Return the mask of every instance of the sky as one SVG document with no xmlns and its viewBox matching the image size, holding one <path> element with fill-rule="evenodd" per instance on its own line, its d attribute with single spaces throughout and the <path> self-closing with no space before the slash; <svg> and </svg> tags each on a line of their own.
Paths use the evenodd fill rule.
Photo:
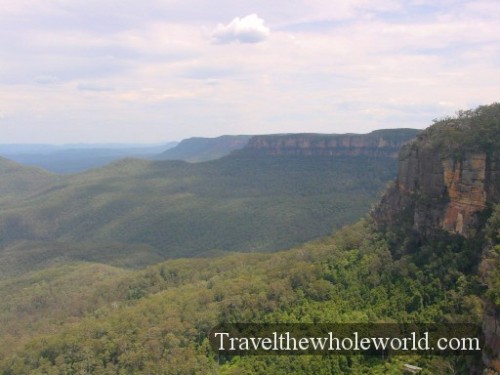
<svg viewBox="0 0 500 375">
<path fill-rule="evenodd" d="M 313 132 L 324 133 L 364 133 L 383 128 L 426 128 L 434 119 L 453 114 L 459 110 L 500 101 L 500 0 L 466 0 L 253 0 L 0 0 L 0 143 L 155 143 L 179 140 L 194 136 L 213 137 L 225 134 L 259 134 Z"/>
</svg>

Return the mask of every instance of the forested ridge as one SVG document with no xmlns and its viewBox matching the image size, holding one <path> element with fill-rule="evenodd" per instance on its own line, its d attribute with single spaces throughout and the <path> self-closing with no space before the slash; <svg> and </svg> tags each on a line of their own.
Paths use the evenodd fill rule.
<svg viewBox="0 0 500 375">
<path fill-rule="evenodd" d="M 192 164 L 181 162 L 153 162 L 126 160 L 115 163 L 104 169 L 76 176 L 13 206 L 6 205 L 0 215 L 0 230 L 4 244 L 19 239 L 44 240 L 64 240 L 84 242 L 103 242 L 146 243 L 171 256 L 186 256 L 213 249 L 226 250 L 270 250 L 289 247 L 295 243 L 329 233 L 334 226 L 341 226 L 360 217 L 369 207 L 385 184 L 396 175 L 396 162 L 391 159 L 370 160 L 366 158 L 315 158 L 311 159 L 280 157 L 257 160 L 233 158 L 208 163 Z M 287 226 L 297 228 L 287 234 Z"/>
<path fill-rule="evenodd" d="M 453 357 L 398 356 L 387 358 L 355 356 L 271 356 L 220 358 L 208 347 L 207 334 L 216 324 L 231 322 L 329 323 L 334 322 L 481 322 L 482 312 L 479 277 L 470 272 L 467 262 L 472 244 L 459 238 L 445 237 L 423 246 L 417 253 L 394 261 L 385 236 L 380 236 L 367 218 L 331 237 L 289 251 L 272 254 L 236 254 L 218 258 L 173 260 L 139 271 L 126 271 L 90 264 L 47 270 L 8 282 L 8 288 L 15 299 L 2 307 L 2 325 L 1 369 L 6 374 L 50 373 L 135 374 L 184 374 L 217 373 L 230 374 L 249 373 L 301 374 L 305 373 L 400 374 L 403 363 L 411 362 L 424 368 L 423 374 L 465 373 L 478 363 L 469 358 Z"/>
<path fill-rule="evenodd" d="M 397 161 L 391 158 L 345 157 L 231 157 L 209 162 L 192 164 L 179 161 L 151 161 L 128 159 L 113 163 L 107 167 L 71 176 L 49 176 L 49 182 L 35 186 L 25 195 L 0 201 L 0 270 L 6 265 L 9 275 L 15 274 L 17 262 L 21 270 L 39 265 L 22 254 L 30 253 L 34 257 L 37 248 L 44 264 L 51 259 L 62 259 L 61 248 L 67 247 L 66 257 L 72 260 L 95 261 L 118 266 L 134 245 L 144 256 L 141 265 L 157 263 L 159 255 L 164 258 L 187 257 L 234 251 L 249 252 L 285 249 L 332 232 L 359 219 L 378 198 L 387 183 L 396 176 Z"/>
</svg>

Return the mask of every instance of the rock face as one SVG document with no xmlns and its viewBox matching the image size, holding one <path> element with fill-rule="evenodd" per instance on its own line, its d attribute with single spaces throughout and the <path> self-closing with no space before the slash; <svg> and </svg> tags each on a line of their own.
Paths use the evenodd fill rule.
<svg viewBox="0 0 500 375">
<path fill-rule="evenodd" d="M 344 134 L 340 135 L 332 134 L 294 134 L 254 136 L 248 143 L 239 153 L 243 154 L 281 156 L 357 156 L 386 157 L 397 158 L 398 153 L 403 144 L 414 138 L 421 131 L 414 129 L 388 129 L 375 131 L 368 134 Z"/>
<path fill-rule="evenodd" d="M 486 153 L 467 154 L 463 161 L 454 162 L 453 160 L 447 159 L 443 161 L 444 180 L 450 200 L 443 218 L 442 225 L 443 229 L 461 234 L 466 234 L 468 229 L 474 226 L 474 216 L 485 209 L 487 201 L 493 201 L 493 199 L 498 193 L 498 179 L 500 172 L 498 155 L 495 155 L 491 160 Z"/>
<path fill-rule="evenodd" d="M 461 113 L 457 118 L 443 120 L 425 130 L 412 142 L 403 147 L 399 155 L 399 172 L 396 182 L 389 188 L 379 204 L 372 212 L 373 220 L 380 229 L 391 229 L 392 233 L 403 238 L 415 235 L 418 240 L 422 240 L 441 230 L 467 238 L 481 239 L 486 217 L 494 206 L 500 202 L 500 103 Z M 483 353 L 483 362 L 487 368 L 485 374 L 500 374 L 500 308 L 485 297 L 483 301 L 486 307 L 483 319 L 483 330 L 485 337 L 485 349 Z M 478 273 L 482 280 L 488 280 L 493 270 L 484 259 Z M 485 241 L 482 257 L 487 258 L 487 254 L 495 244 L 490 244 Z M 489 289 L 496 286 L 486 285 Z"/>
<path fill-rule="evenodd" d="M 411 206 L 413 213 L 413 228 L 423 233 L 427 233 L 437 227 L 453 233 L 457 233 L 467 237 L 474 233 L 477 223 L 478 215 L 486 208 L 486 204 L 496 193 L 495 185 L 498 185 L 498 158 L 492 162 L 484 153 L 474 154 L 467 154 L 461 162 L 448 158 L 440 159 L 439 154 L 433 154 L 427 155 L 421 159 L 415 160 L 415 152 L 408 155 L 402 154 L 400 173 L 396 185 L 383 200 L 383 210 L 389 210 L 385 216 L 398 211 L 398 206 L 406 207 Z M 491 183 L 496 180 L 497 184 Z"/>
<path fill-rule="evenodd" d="M 468 237 L 475 233 L 478 222 L 478 215 L 487 207 L 487 203 L 495 201 L 500 195 L 500 154 L 497 152 L 489 154 L 485 152 L 466 152 L 459 158 L 440 152 L 439 148 L 430 146 L 424 137 L 403 147 L 399 156 L 399 173 L 395 185 L 389 189 L 374 213 L 379 224 L 390 224 L 404 212 L 406 222 L 410 222 L 412 229 L 425 235 L 437 227 L 452 233 L 456 233 Z"/>
</svg>

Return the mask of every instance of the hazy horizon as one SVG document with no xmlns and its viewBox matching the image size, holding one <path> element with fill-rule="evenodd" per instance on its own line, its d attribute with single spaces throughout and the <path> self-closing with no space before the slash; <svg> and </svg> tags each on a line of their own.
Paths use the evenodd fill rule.
<svg viewBox="0 0 500 375">
<path fill-rule="evenodd" d="M 92 142 L 48 143 L 32 143 L 28 142 L 24 143 L 7 143 L 1 142 L 0 147 L 22 146 L 45 147 L 45 146 L 53 148 L 78 147 L 86 148 L 95 146 L 124 147 L 124 146 L 131 147 L 157 147 L 165 145 L 176 144 L 188 139 L 197 138 L 215 139 L 216 138 L 228 136 L 249 136 L 272 135 L 303 134 L 335 135 L 355 134 L 363 135 L 380 130 L 390 130 L 387 128 L 378 128 L 365 132 L 324 133 L 306 131 L 296 132 L 270 133 L 248 134 L 223 134 L 205 137 L 196 135 L 188 136 L 185 138 L 174 140 L 143 142 L 135 142 L 135 143 L 106 141 L 100 142 Z M 402 127 L 392 129 L 411 129 L 422 130 L 417 128 L 411 128 Z"/>
</svg>

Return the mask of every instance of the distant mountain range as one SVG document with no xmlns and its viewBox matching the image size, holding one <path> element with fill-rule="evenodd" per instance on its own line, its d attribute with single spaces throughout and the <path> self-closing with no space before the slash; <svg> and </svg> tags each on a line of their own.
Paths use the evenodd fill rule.
<svg viewBox="0 0 500 375">
<path fill-rule="evenodd" d="M 261 135 L 252 137 L 245 146 L 238 152 L 240 155 L 255 156 L 321 156 L 325 157 L 344 156 L 360 156 L 397 158 L 400 147 L 410 139 L 416 137 L 420 130 L 412 129 L 385 129 L 381 130 L 377 130 L 367 134 L 323 134 L 305 133 L 291 134 Z"/>
<path fill-rule="evenodd" d="M 51 259 L 63 259 L 60 246 L 67 246 L 67 259 L 93 260 L 113 264 L 121 263 L 116 259 L 126 257 L 121 252 L 119 244 L 130 253 L 130 246 L 137 244 L 144 255 L 140 264 L 157 262 L 159 257 L 190 257 L 230 251 L 250 252 L 279 250 L 325 235 L 359 219 L 375 200 L 388 181 L 395 177 L 397 169 L 393 151 L 415 136 L 419 131 L 395 129 L 366 135 L 316 135 L 315 139 L 327 144 L 333 140 L 348 146 L 328 148 L 347 152 L 308 153 L 304 142 L 299 142 L 301 152 L 271 154 L 253 145 L 261 138 L 235 137 L 222 137 L 210 140 L 184 142 L 176 146 L 182 151 L 191 143 L 191 156 L 208 155 L 207 151 L 234 149 L 232 153 L 219 159 L 197 163 L 174 160 L 157 161 L 136 159 L 122 159 L 100 168 L 73 175 L 56 175 L 31 167 L 24 167 L 8 160 L 0 160 L 0 169 L 18 172 L 1 175 L 8 198 L 0 200 L 0 244 L 5 250 L 0 253 L 0 265 L 9 263 L 8 272 L 15 272 L 17 262 L 22 270 L 30 258 L 19 256 L 24 252 L 31 254 L 33 265 L 45 264 Z M 289 135 L 275 135 L 265 138 L 288 145 Z M 313 135 L 297 135 L 297 139 L 310 139 Z M 44 256 L 34 256 L 36 250 Z M 122 261 L 130 266 L 134 261 Z M 33 260 L 42 257 L 43 262 Z"/>
<path fill-rule="evenodd" d="M 378 130 L 368 134 L 285 134 L 252 136 L 248 135 L 225 135 L 213 138 L 195 137 L 183 140 L 179 143 L 175 142 L 170 142 L 166 144 L 155 145 L 113 144 L 88 144 L 50 145 L 36 144 L 0 145 L 0 156 L 16 161 L 22 164 L 42 168 L 48 171 L 61 174 L 76 173 L 103 166 L 117 160 L 125 158 L 139 158 L 147 160 L 181 160 L 189 162 L 199 162 L 215 160 L 237 151 L 241 151 L 247 154 L 262 155 L 337 155 L 347 155 L 384 156 L 396 157 L 401 143 L 417 135 L 420 130 L 410 129 L 389 129 Z"/>
<path fill-rule="evenodd" d="M 182 160 L 190 162 L 197 162 L 213 160 L 220 158 L 234 152 L 240 155 L 267 156 L 277 155 L 286 156 L 355 156 L 359 155 L 372 156 L 386 156 L 396 158 L 400 147 L 403 143 L 416 136 L 421 131 L 414 129 L 384 129 L 365 134 L 320 134 L 310 133 L 259 135 L 251 136 L 247 135 L 229 136 L 228 135 L 215 138 L 205 138 L 197 137 L 184 140 L 175 147 L 167 150 L 158 156 L 158 159 L 167 160 Z"/>
<path fill-rule="evenodd" d="M 58 145 L 28 144 L 0 145 L 0 155 L 23 164 L 42 168 L 52 172 L 65 174 L 70 173 L 76 173 L 95 168 L 101 167 L 121 158 L 134 157 L 149 159 L 168 149 L 176 146 L 178 142 L 170 142 L 165 144 L 157 145 L 113 144 L 80 144 Z"/>
</svg>

